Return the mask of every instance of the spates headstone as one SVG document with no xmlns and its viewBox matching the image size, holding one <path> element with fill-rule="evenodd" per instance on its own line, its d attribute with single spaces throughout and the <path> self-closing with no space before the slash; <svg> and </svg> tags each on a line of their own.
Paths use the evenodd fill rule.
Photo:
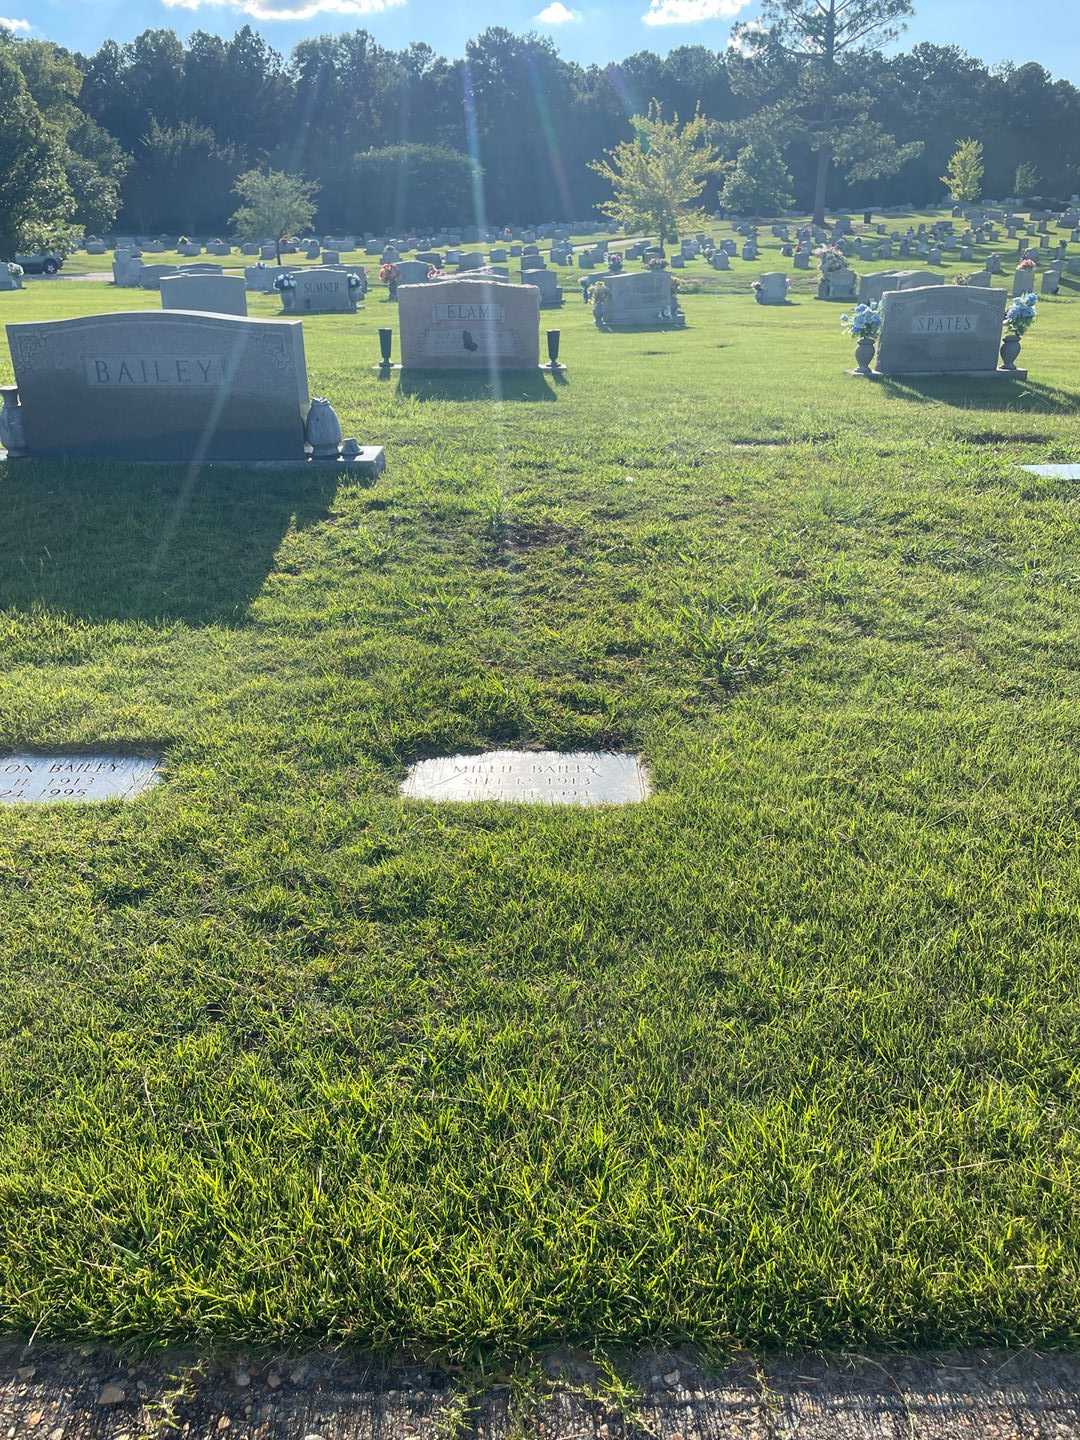
<svg viewBox="0 0 1080 1440">
<path fill-rule="evenodd" d="M 998 356 L 1007 297 L 1003 289 L 984 289 L 968 286 L 944 285 L 904 291 L 886 291 L 882 300 L 883 323 L 877 363 L 878 371 L 884 375 L 970 373 L 993 375 L 998 373 Z"/>
</svg>

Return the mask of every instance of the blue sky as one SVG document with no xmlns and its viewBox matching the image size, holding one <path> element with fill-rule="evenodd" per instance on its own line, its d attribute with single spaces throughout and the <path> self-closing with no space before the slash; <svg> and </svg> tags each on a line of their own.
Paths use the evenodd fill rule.
<svg viewBox="0 0 1080 1440">
<path fill-rule="evenodd" d="M 522 32 L 532 29 L 552 35 L 562 55 L 585 63 L 615 59 L 645 48 L 662 53 L 685 43 L 724 48 L 733 20 L 754 18 L 758 0 L 475 0 L 466 6 L 450 0 L 0 0 L 0 16 L 15 23 L 19 33 L 54 39 L 76 50 L 91 51 L 107 38 L 123 42 L 147 27 L 171 27 L 184 36 L 197 28 L 228 35 L 247 22 L 259 29 L 280 50 L 287 51 L 304 36 L 360 27 L 370 30 L 380 43 L 395 49 L 421 39 L 450 57 L 462 54 L 465 40 L 491 24 Z M 916 0 L 916 13 L 903 42 L 907 46 L 919 40 L 958 44 L 987 63 L 1039 61 L 1058 77 L 1080 82 L 1080 19 L 1063 23 L 1064 15 L 1075 15 L 1076 0 L 1060 0 L 1032 24 L 1020 23 L 1020 7 L 1011 0 Z"/>
</svg>

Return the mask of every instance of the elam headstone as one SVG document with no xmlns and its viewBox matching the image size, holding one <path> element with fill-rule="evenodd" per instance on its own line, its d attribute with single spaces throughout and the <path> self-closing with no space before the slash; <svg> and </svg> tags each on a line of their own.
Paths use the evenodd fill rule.
<svg viewBox="0 0 1080 1440">
<path fill-rule="evenodd" d="M 508 369 L 535 369 L 539 363 L 539 291 L 532 285 L 512 285 L 488 277 L 472 279 L 457 278 L 403 287 L 398 291 L 402 368 L 475 370 Z"/>
</svg>

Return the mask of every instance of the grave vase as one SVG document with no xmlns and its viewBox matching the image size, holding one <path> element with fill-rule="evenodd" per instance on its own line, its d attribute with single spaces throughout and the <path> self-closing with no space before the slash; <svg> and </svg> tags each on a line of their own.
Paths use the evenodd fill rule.
<svg viewBox="0 0 1080 1440">
<path fill-rule="evenodd" d="M 314 459 L 332 459 L 337 458 L 342 439 L 342 432 L 339 419 L 329 400 L 313 396 L 308 416 L 306 428 L 306 440 L 311 445 Z"/>
<path fill-rule="evenodd" d="M 870 367 L 874 357 L 876 346 L 874 339 L 866 337 L 858 341 L 855 352 L 855 356 L 857 367 L 860 373 L 865 374 L 870 373 Z"/>
<path fill-rule="evenodd" d="M 0 411 L 0 448 L 5 449 L 9 459 L 23 458 L 27 453 L 22 411 L 19 402 L 19 393 L 17 385 L 0 387 L 0 395 L 3 401 L 3 407 Z"/>
<path fill-rule="evenodd" d="M 1013 334 L 1006 334 L 1002 341 L 1000 352 L 1003 368 L 1007 370 L 1014 370 L 1016 366 L 1016 361 L 1020 353 L 1021 347 L 1021 338 Z"/>
</svg>

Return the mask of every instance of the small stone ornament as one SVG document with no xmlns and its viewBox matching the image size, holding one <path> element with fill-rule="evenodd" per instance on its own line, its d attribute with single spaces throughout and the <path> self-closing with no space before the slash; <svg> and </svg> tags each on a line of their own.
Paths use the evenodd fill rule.
<svg viewBox="0 0 1080 1440">
<path fill-rule="evenodd" d="M 306 428 L 306 439 L 312 450 L 313 460 L 337 459 L 343 437 L 339 419 L 329 400 L 321 397 L 312 397 Z"/>
</svg>

